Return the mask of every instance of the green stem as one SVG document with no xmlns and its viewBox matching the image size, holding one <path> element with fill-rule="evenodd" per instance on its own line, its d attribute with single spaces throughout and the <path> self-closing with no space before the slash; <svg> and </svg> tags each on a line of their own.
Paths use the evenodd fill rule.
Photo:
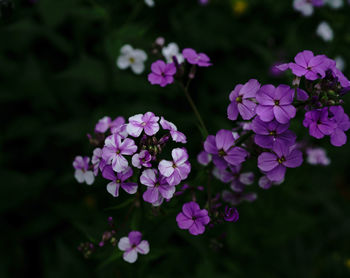
<svg viewBox="0 0 350 278">
<path fill-rule="evenodd" d="M 204 134 L 206 138 L 209 134 L 207 129 L 197 108 L 190 95 L 188 91 L 188 84 L 186 87 L 182 85 L 183 90 L 188 101 L 198 121 L 199 122 L 202 129 L 204 133 Z"/>
</svg>

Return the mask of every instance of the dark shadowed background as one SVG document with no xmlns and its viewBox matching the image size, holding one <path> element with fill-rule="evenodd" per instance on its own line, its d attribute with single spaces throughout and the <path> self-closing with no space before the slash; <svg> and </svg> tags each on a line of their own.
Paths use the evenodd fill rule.
<svg viewBox="0 0 350 278">
<path fill-rule="evenodd" d="M 350 8 L 347 4 L 337 11 L 323 6 L 310 17 L 303 17 L 292 9 L 292 1 L 260 0 L 233 1 L 227 0 L 213 1 L 207 6 L 200 6 L 196 0 L 156 0 L 155 8 L 150 8 L 141 0 L 35 0 L 10 1 L 1 0 L 0 37 L 0 99 L 1 107 L 0 164 L 0 212 L 1 216 L 0 277 L 101 277 L 258 277 L 263 278 L 286 277 L 350 277 L 350 201 L 349 144 L 341 148 L 332 147 L 327 139 L 316 141 L 327 150 L 332 163 L 329 167 L 311 166 L 305 163 L 300 168 L 288 170 L 285 183 L 265 191 L 253 185 L 259 196 L 256 203 L 239 205 L 240 219 L 236 224 L 230 223 L 216 227 L 200 237 L 194 237 L 177 228 L 174 215 L 154 217 L 147 210 L 136 213 L 137 227 L 143 231 L 151 246 L 150 254 L 139 258 L 133 266 L 119 259 L 108 261 L 114 250 L 108 247 L 85 260 L 77 250 L 79 243 L 93 239 L 98 241 L 103 231 L 107 229 L 107 216 L 114 216 L 117 226 L 122 224 L 124 211 L 105 210 L 121 201 L 110 196 L 105 189 L 105 181 L 98 179 L 93 186 L 80 185 L 74 180 L 72 162 L 76 155 L 90 155 L 91 151 L 86 134 L 93 131 L 96 121 L 106 115 L 129 117 L 137 113 L 152 111 L 175 123 L 188 137 L 188 146 L 192 164 L 196 164 L 195 156 L 200 151 L 202 138 L 196 127 L 196 120 L 183 94 L 175 84 L 164 88 L 150 85 L 147 80 L 150 64 L 156 59 L 150 55 L 146 63 L 146 71 L 138 77 L 129 70 L 119 70 L 115 63 L 121 47 L 126 43 L 149 52 L 152 44 L 158 36 L 163 36 L 167 42 L 177 42 L 181 48 L 190 47 L 209 54 L 214 66 L 200 69 L 190 90 L 211 134 L 222 128 L 229 128 L 233 125 L 226 117 L 228 95 L 235 85 L 256 77 L 261 83 L 281 84 L 290 81 L 287 74 L 279 78 L 269 75 L 270 65 L 280 61 L 290 61 L 300 50 L 309 49 L 318 54 L 325 54 L 332 58 L 341 55 L 348 64 L 345 74 L 350 77 Z M 327 20 L 334 30 L 334 41 L 327 43 L 315 35 L 318 22 Z M 300 120 L 292 126 L 302 139 L 307 132 Z M 350 113 L 349 96 L 345 96 L 345 111 Z"/>
</svg>

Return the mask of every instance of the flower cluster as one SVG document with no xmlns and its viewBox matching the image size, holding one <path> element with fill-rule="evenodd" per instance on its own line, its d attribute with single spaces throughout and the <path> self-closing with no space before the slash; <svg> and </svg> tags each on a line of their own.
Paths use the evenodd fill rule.
<svg viewBox="0 0 350 278">
<path fill-rule="evenodd" d="M 281 184 L 285 178 L 286 169 L 299 167 L 303 161 L 302 149 L 308 154 L 308 163 L 313 164 L 329 165 L 329 160 L 322 149 L 314 149 L 308 146 L 296 142 L 297 136 L 290 128 L 290 121 L 296 117 L 297 111 L 304 112 L 304 119 L 302 123 L 308 129 L 311 136 L 320 139 L 326 136 L 330 136 L 330 143 L 335 146 L 343 146 L 346 142 L 346 132 L 350 127 L 350 122 L 341 105 L 343 102 L 342 97 L 350 88 L 350 82 L 336 66 L 336 62 L 324 55 L 315 55 L 310 51 L 305 50 L 297 54 L 293 62 L 276 66 L 281 71 L 291 70 L 295 77 L 292 86 L 281 84 L 277 86 L 271 84 L 261 85 L 257 80 L 253 79 L 244 84 L 237 85 L 229 96 L 230 103 L 227 109 L 228 120 L 236 121 L 242 119 L 238 124 L 237 128 L 230 130 L 219 130 L 216 135 L 209 135 L 204 142 L 204 150 L 197 157 L 199 163 L 206 166 L 212 161 L 214 165 L 213 175 L 223 183 L 230 183 L 230 190 L 222 191 L 222 200 L 235 206 L 242 201 L 254 201 L 257 197 L 255 193 L 246 192 L 246 186 L 254 183 L 254 173 L 242 171 L 244 162 L 249 158 L 257 157 L 257 166 L 262 174 L 259 179 L 258 183 L 261 188 L 267 189 L 274 185 Z M 305 85 L 302 89 L 301 84 Z"/>
<path fill-rule="evenodd" d="M 148 76 L 148 81 L 153 85 L 159 85 L 162 87 L 172 84 L 178 75 L 179 79 L 184 71 L 185 61 L 192 66 L 191 71 L 189 75 L 193 79 L 195 71 L 196 66 L 201 67 L 207 67 L 211 65 L 209 57 L 204 53 L 197 53 L 194 49 L 188 48 L 183 49 L 181 54 L 179 51 L 179 48 L 177 44 L 172 42 L 167 45 L 169 46 L 164 46 L 164 38 L 158 38 L 156 42 L 156 46 L 160 48 L 160 52 L 158 49 L 154 49 L 155 53 L 161 53 L 164 59 L 165 60 L 160 59 L 151 64 L 151 72 Z"/>
<path fill-rule="evenodd" d="M 163 151 L 170 138 L 175 142 L 186 143 L 186 137 L 182 132 L 178 131 L 176 126 L 162 117 L 156 116 L 153 112 L 148 112 L 144 114 L 138 114 L 130 117 L 126 123 L 124 118 L 119 117 L 112 121 L 110 117 L 105 117 L 98 121 L 95 127 L 95 138 L 90 137 L 90 141 L 98 146 L 93 150 L 92 165 L 89 166 L 89 158 L 77 157 L 73 164 L 76 171 L 75 176 L 78 181 L 92 184 L 99 172 L 102 173 L 102 177 L 110 181 L 107 186 L 107 190 L 113 197 L 118 197 L 120 188 L 129 194 L 135 194 L 138 189 L 138 182 L 146 186 L 143 195 L 143 200 L 158 207 L 165 199 L 170 200 L 173 196 L 175 192 L 175 186 L 187 178 L 191 170 L 191 166 L 188 160 L 187 150 L 182 147 L 172 149 L 171 154 L 171 160 L 161 159 L 160 154 L 164 155 Z M 137 177 L 134 174 L 135 170 L 138 172 Z M 162 132 L 161 138 L 156 137 Z"/>
</svg>

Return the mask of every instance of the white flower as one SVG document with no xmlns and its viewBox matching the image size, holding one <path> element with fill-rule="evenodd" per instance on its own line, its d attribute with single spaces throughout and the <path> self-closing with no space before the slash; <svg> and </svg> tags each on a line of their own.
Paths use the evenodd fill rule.
<svg viewBox="0 0 350 278">
<path fill-rule="evenodd" d="M 309 16 L 313 14 L 314 9 L 313 4 L 306 0 L 294 0 L 293 2 L 293 6 L 295 10 L 300 12 L 305 16 Z"/>
<path fill-rule="evenodd" d="M 343 71 L 345 68 L 346 64 L 344 60 L 341 56 L 338 56 L 334 59 L 336 63 L 336 67 L 341 71 Z"/>
<path fill-rule="evenodd" d="M 338 9 L 342 7 L 343 5 L 343 0 L 326 0 L 326 4 L 328 4 L 331 8 L 336 9 Z"/>
<path fill-rule="evenodd" d="M 76 169 L 75 172 L 74 176 L 79 183 L 84 183 L 84 182 L 88 185 L 89 185 L 93 184 L 94 180 L 94 175 L 92 171 L 85 171 L 81 169 Z"/>
<path fill-rule="evenodd" d="M 133 47 L 129 45 L 125 45 L 120 49 L 121 54 L 118 58 L 116 63 L 119 68 L 122 69 L 126 69 L 131 66 L 132 71 L 136 74 L 140 74 L 144 71 L 145 65 L 144 67 L 144 63 L 147 59 L 147 55 L 143 50 L 137 49 L 133 49 Z"/>
<path fill-rule="evenodd" d="M 170 43 L 165 47 L 162 48 L 162 53 L 163 55 L 166 59 L 167 63 L 172 63 L 173 61 L 173 57 L 174 55 L 177 59 L 178 63 L 182 63 L 184 60 L 183 56 L 182 55 L 179 51 L 179 47 L 178 46 L 176 43 L 172 42 L 173 43 Z"/>
<path fill-rule="evenodd" d="M 153 7 L 155 5 L 154 0 L 145 0 L 145 4 L 149 6 L 149 7 Z"/>
<path fill-rule="evenodd" d="M 316 33 L 319 36 L 325 41 L 328 41 L 326 42 L 333 40 L 333 31 L 330 26 L 327 22 L 324 21 L 320 23 L 317 28 Z"/>
</svg>

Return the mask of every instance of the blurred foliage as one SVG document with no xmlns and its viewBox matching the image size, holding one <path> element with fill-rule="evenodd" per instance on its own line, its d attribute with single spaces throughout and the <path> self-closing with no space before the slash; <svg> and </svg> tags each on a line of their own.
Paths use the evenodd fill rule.
<svg viewBox="0 0 350 278">
<path fill-rule="evenodd" d="M 327 138 L 316 143 L 326 147 L 332 163 L 328 168 L 312 167 L 306 164 L 299 168 L 288 170 L 285 184 L 266 191 L 257 188 L 259 198 L 255 203 L 239 205 L 240 219 L 238 223 L 222 225 L 208 231 L 204 236 L 194 237 L 178 229 L 174 218 L 162 215 L 154 217 L 141 208 L 136 211 L 131 228 L 142 228 L 145 238 L 150 241 L 151 251 L 149 255 L 140 257 L 137 263 L 130 265 L 119 259 L 121 254 L 110 248 L 87 260 L 76 250 L 79 243 L 92 239 L 98 241 L 107 226 L 107 216 L 113 215 L 124 236 L 130 229 L 122 224 L 125 215 L 119 210 L 105 210 L 126 201 L 126 195 L 114 200 L 105 190 L 105 181 L 99 180 L 91 187 L 79 184 L 74 180 L 72 162 L 77 154 L 89 155 L 91 151 L 85 135 L 93 130 L 95 122 L 104 115 L 128 117 L 137 113 L 152 111 L 175 123 L 188 137 L 188 145 L 193 165 L 202 141 L 200 133 L 195 129 L 196 121 L 183 95 L 176 85 L 160 88 L 149 84 L 146 77 L 148 70 L 141 76 L 117 69 L 115 62 L 121 46 L 127 43 L 149 52 L 153 41 L 159 36 L 164 36 L 167 42 L 176 41 L 182 48 L 191 47 L 207 53 L 212 59 L 214 67 L 200 70 L 190 90 L 211 133 L 221 128 L 228 128 L 233 124 L 225 118 L 229 92 L 239 83 L 255 77 L 262 83 L 272 82 L 276 84 L 290 81 L 287 77 L 277 78 L 269 75 L 269 68 L 275 62 L 291 60 L 297 52 L 307 49 L 333 57 L 340 55 L 349 63 L 345 74 L 350 77 L 350 6 L 335 10 L 325 7 L 317 9 L 312 17 L 304 17 L 292 10 L 292 1 L 261 0 L 237 1 L 214 0 L 207 6 L 200 6 L 196 0 L 157 0 L 154 8 L 147 7 L 142 0 L 17 0 L 2 9 L 0 21 L 0 94 L 1 112 L 0 159 L 1 167 L 0 206 L 1 220 L 0 277 L 102 277 L 258 277 L 262 278 L 287 277 L 350 277 L 350 202 L 349 145 L 339 148 L 331 147 Z M 314 34 L 320 20 L 327 20 L 336 32 L 333 42 L 325 43 Z M 292 127 L 299 135 L 306 132 L 300 121 Z M 154 61 L 156 57 L 149 57 L 146 68 Z M 169 204 L 170 211 L 176 205 Z"/>
</svg>

